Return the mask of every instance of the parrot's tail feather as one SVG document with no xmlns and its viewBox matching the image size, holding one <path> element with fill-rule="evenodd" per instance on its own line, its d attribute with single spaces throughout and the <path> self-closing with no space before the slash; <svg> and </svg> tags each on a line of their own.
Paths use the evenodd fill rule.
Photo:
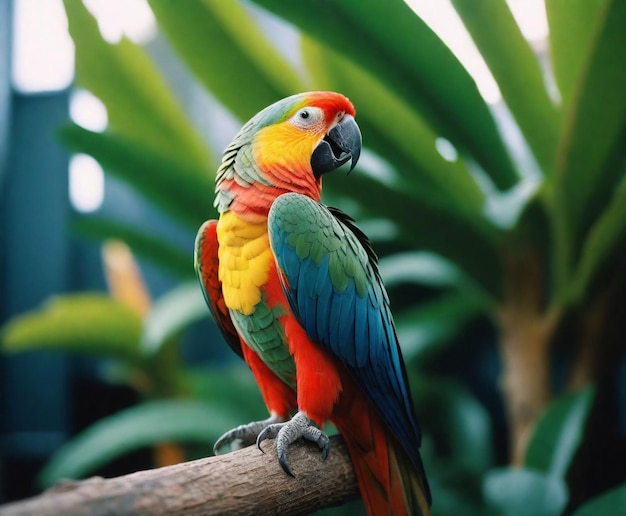
<svg viewBox="0 0 626 516">
<path fill-rule="evenodd" d="M 399 490 L 406 498 L 406 505 L 409 514 L 421 515 L 425 516 L 430 515 L 430 508 L 420 476 L 415 470 L 412 464 L 406 457 L 403 451 L 394 445 L 389 445 L 390 464 L 394 464 L 397 474 L 391 478 L 401 480 L 398 486 L 392 484 L 392 493 L 396 493 L 395 497 L 400 499 Z"/>
<path fill-rule="evenodd" d="M 343 399 L 344 409 L 335 411 L 332 420 L 344 438 L 352 461 L 362 497 L 368 514 L 377 516 L 386 514 L 395 516 L 408 515 L 430 516 L 428 497 L 421 477 L 423 470 L 417 469 L 394 436 L 389 431 L 371 405 L 361 395 L 349 400 Z"/>
</svg>

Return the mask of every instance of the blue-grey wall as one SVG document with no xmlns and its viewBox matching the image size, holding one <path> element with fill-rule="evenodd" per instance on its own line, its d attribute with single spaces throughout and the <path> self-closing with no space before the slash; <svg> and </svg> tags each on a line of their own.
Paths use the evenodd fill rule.
<svg viewBox="0 0 626 516">
<path fill-rule="evenodd" d="M 1 187 L 6 167 L 6 159 L 8 132 L 9 117 L 10 113 L 10 65 L 11 15 L 11 2 L 8 0 L 0 0 L 0 185 Z"/>
<path fill-rule="evenodd" d="M 67 234 L 69 221 L 67 155 L 54 137 L 56 128 L 68 118 L 67 91 L 43 95 L 12 95 L 9 147 L 6 171 L 0 194 L 0 248 L 2 255 L 0 271 L 1 324 L 12 316 L 40 305 L 48 296 L 68 290 L 70 272 L 68 268 L 69 245 Z M 59 354 L 39 352 L 0 357 L 0 450 L 9 470 L 12 459 L 19 458 L 44 459 L 66 439 L 69 425 L 68 402 L 67 358 Z"/>
</svg>

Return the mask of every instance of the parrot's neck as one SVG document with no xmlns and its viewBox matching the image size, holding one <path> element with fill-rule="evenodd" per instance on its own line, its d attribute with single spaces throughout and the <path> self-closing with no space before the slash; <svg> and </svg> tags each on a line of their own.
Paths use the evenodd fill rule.
<svg viewBox="0 0 626 516">
<path fill-rule="evenodd" d="M 270 209 L 276 198 L 285 193 L 293 192 L 305 195 L 319 202 L 321 194 L 321 179 L 306 182 L 302 181 L 294 182 L 280 181 L 278 185 L 256 182 L 251 184 L 234 178 L 229 179 L 225 178 L 217 183 L 215 205 L 220 213 L 231 211 L 244 220 L 251 223 L 260 223 L 266 221 Z"/>
</svg>

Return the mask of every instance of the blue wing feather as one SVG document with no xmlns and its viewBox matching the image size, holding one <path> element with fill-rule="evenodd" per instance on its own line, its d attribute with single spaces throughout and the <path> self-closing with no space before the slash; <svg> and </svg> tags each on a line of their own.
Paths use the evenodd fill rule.
<svg viewBox="0 0 626 516">
<path fill-rule="evenodd" d="M 338 313 L 339 313 L 338 321 L 341 328 L 341 334 L 340 336 L 341 342 L 355 342 L 354 329 L 354 325 L 350 323 L 354 318 L 356 293 L 353 283 L 350 283 L 348 288 L 349 292 L 346 292 L 346 295 L 341 296 L 341 305 Z M 358 362 L 359 362 L 356 356 L 352 360 Z"/>
<path fill-rule="evenodd" d="M 272 206 L 268 220 L 270 243 L 279 268 L 286 277 L 291 288 L 286 290 L 291 308 L 311 339 L 337 356 L 345 365 L 386 421 L 417 468 L 422 469 L 418 451 L 421 438 L 409 395 L 407 379 L 389 306 L 389 301 L 377 268 L 377 259 L 365 235 L 356 227 L 351 219 L 337 210 L 331 210 L 303 195 L 289 193 L 279 197 Z M 331 274 L 330 259 L 334 265 Z"/>
<path fill-rule="evenodd" d="M 328 259 L 326 256 L 322 261 L 317 272 L 315 287 L 318 296 L 317 301 L 318 312 L 315 324 L 307 326 L 307 331 L 310 331 L 315 341 L 320 341 L 322 335 L 324 334 L 326 326 L 332 315 L 331 308 L 331 301 L 333 293 L 332 288 L 328 288 Z"/>
<path fill-rule="evenodd" d="M 355 310 L 355 342 L 369 342 L 369 330 L 367 322 L 367 317 L 368 313 L 367 310 Z"/>
</svg>

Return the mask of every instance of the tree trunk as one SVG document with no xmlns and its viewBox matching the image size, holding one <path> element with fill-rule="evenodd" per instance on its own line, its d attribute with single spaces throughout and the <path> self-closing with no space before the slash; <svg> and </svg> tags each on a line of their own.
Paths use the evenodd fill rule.
<svg viewBox="0 0 626 516">
<path fill-rule="evenodd" d="M 545 277 L 542 265 L 537 255 L 532 248 L 526 248 L 517 253 L 505 256 L 505 301 L 496 314 L 496 320 L 499 330 L 499 345 L 503 368 L 501 380 L 501 388 L 506 410 L 509 429 L 510 463 L 515 466 L 523 465 L 526 449 L 530 435 L 536 421 L 550 402 L 552 396 L 550 362 L 550 350 L 555 328 L 560 318 L 560 311 L 545 307 Z"/>
<path fill-rule="evenodd" d="M 500 350 L 503 366 L 501 385 L 506 409 L 509 428 L 510 460 L 512 465 L 519 466 L 523 464 L 526 449 L 530 435 L 536 421 L 551 401 L 550 344 L 554 328 L 554 317 L 549 315 L 533 317 L 513 311 L 501 310 L 498 317 L 500 329 Z"/>
</svg>

